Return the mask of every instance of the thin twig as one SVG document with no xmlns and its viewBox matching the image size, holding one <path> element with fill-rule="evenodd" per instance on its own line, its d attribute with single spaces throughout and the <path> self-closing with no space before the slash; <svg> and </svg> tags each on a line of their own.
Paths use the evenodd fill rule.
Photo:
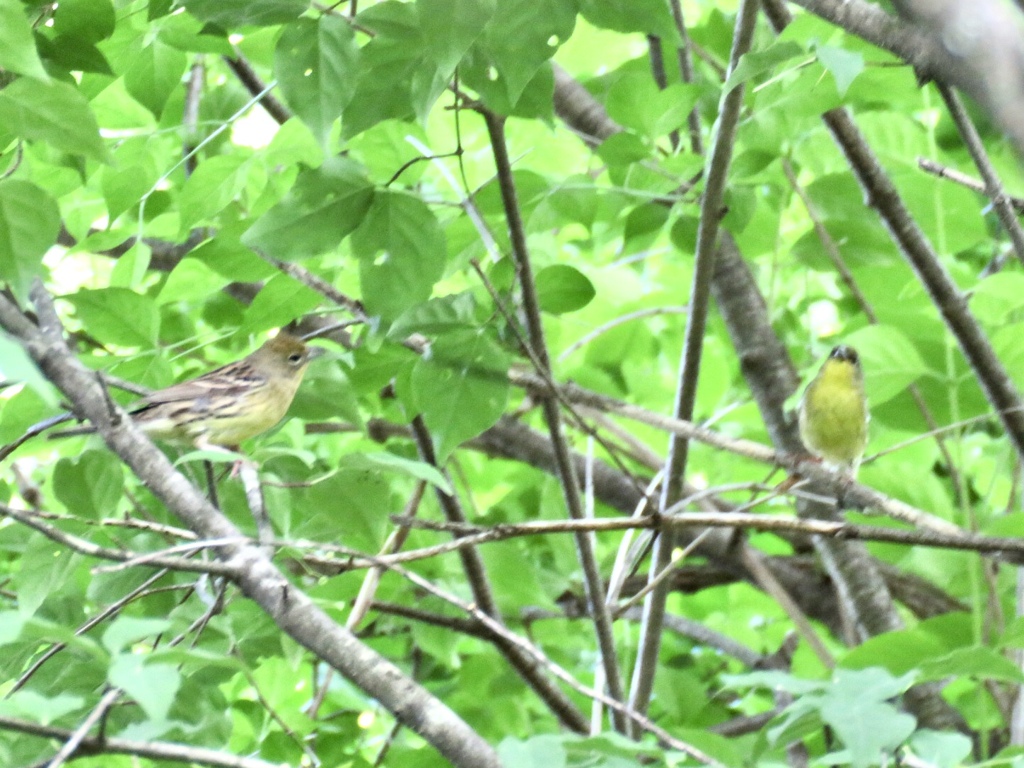
<svg viewBox="0 0 1024 768">
<path fill-rule="evenodd" d="M 550 378 L 550 359 L 544 336 L 541 312 L 510 162 L 504 132 L 504 119 L 488 111 L 483 111 L 492 147 L 514 259 L 516 264 L 530 349 L 542 376 Z M 583 571 L 588 598 L 594 609 L 595 631 L 610 695 L 616 702 L 621 702 L 624 695 L 610 619 L 605 604 L 604 591 L 592 543 L 587 534 L 580 534 L 576 539 L 577 550 Z M 576 475 L 562 428 L 557 399 L 550 393 L 541 399 L 543 413 L 551 438 L 559 480 L 568 512 L 573 519 L 581 519 L 585 517 Z M 627 723 L 619 710 L 615 708 L 613 718 L 617 730 L 624 731 Z"/>
</svg>

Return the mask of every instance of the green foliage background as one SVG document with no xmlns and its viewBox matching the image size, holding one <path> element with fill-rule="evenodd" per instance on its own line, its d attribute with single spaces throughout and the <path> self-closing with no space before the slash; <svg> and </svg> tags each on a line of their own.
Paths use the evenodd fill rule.
<svg viewBox="0 0 1024 768">
<path fill-rule="evenodd" d="M 682 83 L 673 56 L 682 38 L 662 0 L 387 0 L 329 9 L 299 0 L 64 0 L 58 5 L 0 0 L 0 279 L 23 305 L 33 278 L 45 281 L 86 365 L 158 389 L 247 354 L 269 331 L 306 316 L 305 329 L 337 323 L 328 360 L 313 366 L 285 424 L 244 447 L 258 464 L 280 549 L 275 558 L 342 625 L 365 575 L 303 561 L 336 545 L 378 553 L 419 481 L 447 487 L 400 428 L 420 414 L 472 522 L 487 525 L 567 516 L 552 468 L 484 454 L 472 441 L 511 413 L 543 432 L 539 410 L 504 374 L 531 366 L 521 347 L 519 291 L 489 137 L 476 106 L 508 117 L 506 137 L 555 377 L 664 414 L 671 412 L 686 321 L 705 158 L 691 148 L 687 117 L 695 110 L 706 147 L 724 87 L 747 85 L 722 218 L 764 296 L 766 320 L 804 373 L 839 340 L 860 349 L 873 417 L 865 484 L 971 530 L 1020 536 L 1016 459 L 955 341 L 861 192 L 819 116 L 837 105 L 849 108 L 1018 385 L 1024 368 L 1019 338 L 1024 300 L 1019 265 L 997 270 L 1005 239 L 983 196 L 921 172 L 919 156 L 971 173 L 969 156 L 932 86 L 920 87 L 910 66 L 806 13 L 776 37 L 762 19 L 751 51 L 725 84 L 736 3 L 684 2 L 687 34 L 695 49 L 695 82 Z M 336 676 L 315 719 L 308 707 L 326 670 L 230 586 L 215 609 L 218 581 L 141 566 L 112 569 L 8 518 L 0 526 L 0 716 L 75 729 L 110 685 L 126 695 L 105 721 L 107 736 L 187 743 L 284 764 L 434 766 L 445 760 L 352 684 Z M 779 765 L 794 739 L 816 756 L 843 749 L 853 765 L 878 765 L 902 745 L 939 766 L 966 761 L 972 734 L 993 753 L 1004 743 L 1010 701 L 1024 678 L 1004 653 L 1023 645 L 1012 571 L 964 552 L 877 544 L 868 547 L 886 573 L 932 595 L 928 608 L 903 600 L 904 629 L 859 642 L 821 620 L 812 624 L 839 664 L 834 674 L 801 641 L 786 672 L 749 674 L 749 664 L 709 642 L 665 629 L 650 717 L 727 765 Z M 506 765 L 633 766 L 642 754 L 668 766 L 694 763 L 681 753 L 631 743 L 609 727 L 587 739 L 566 729 L 487 640 L 443 620 L 464 615 L 394 574 L 384 575 L 361 638 L 424 684 L 498 749 Z M 156 552 L 187 540 L 187 533 L 95 438 L 28 443 L 1 469 L 0 501 L 44 513 L 49 526 L 104 546 Z M 557 533 L 485 545 L 479 550 L 504 620 L 588 686 L 597 665 L 592 625 L 565 607 L 582 601 L 582 577 L 571 538 Z M 756 656 L 775 653 L 794 626 L 770 595 L 701 557 L 685 559 L 668 610 L 745 646 Z M 770 442 L 723 322 L 712 315 L 705 341 L 695 417 L 726 436 Z M 0 337 L 0 370 L 13 385 L 0 393 L 0 443 L 60 410 L 60 398 L 10 339 Z M 695 443 L 687 478 L 746 505 L 768 467 Z M 556 116 L 554 58 L 623 129 L 592 147 Z M 897 702 L 912 682 L 943 681 L 945 700 L 964 718 L 964 734 L 923 729 Z M 29 765 L 48 757 L 59 742 L 8 730 L 0 720 L 0 764 Z M 472 597 L 455 553 L 408 564 L 416 573 L 466 600 Z M 1020 164 L 982 115 L 975 115 L 992 161 L 1011 191 L 1022 187 Z M 836 272 L 798 187 L 879 319 L 872 325 Z M 757 533 L 752 544 L 823 579 L 805 544 Z M 788 691 L 793 704 L 762 726 L 726 738 L 713 726 L 773 709 L 773 692 Z M 646 486 L 656 469 L 601 421 L 623 470 Z M 220 482 L 220 507 L 244 531 L 256 533 L 240 483 Z M 915 383 L 944 432 L 946 457 L 933 439 L 907 442 L 929 430 L 908 389 Z M 615 622 L 619 661 L 628 673 L 637 651 L 636 622 Z M 623 422 L 630 439 L 662 457 L 668 436 L 652 427 Z M 144 759 L 107 754 L 77 759 L 81 766 L 164 765 Z M 341 305 L 280 266 L 294 264 L 351 300 Z M 597 558 L 606 579 L 623 535 L 598 536 Z M 570 428 L 570 445 L 608 460 L 607 447 Z M 665 51 L 667 82 L 651 75 L 650 35 Z M 446 541 L 438 532 L 412 531 L 406 548 Z M 782 495 L 758 510 L 787 514 L 794 500 Z M 428 491 L 419 515 L 437 520 L 438 502 Z M 597 498 L 597 517 L 629 513 Z M 261 87 L 279 104 L 269 112 L 255 102 Z M 261 85 L 246 87 L 239 69 L 249 67 Z M 405 345 L 412 336 L 428 343 L 423 355 Z"/>
</svg>

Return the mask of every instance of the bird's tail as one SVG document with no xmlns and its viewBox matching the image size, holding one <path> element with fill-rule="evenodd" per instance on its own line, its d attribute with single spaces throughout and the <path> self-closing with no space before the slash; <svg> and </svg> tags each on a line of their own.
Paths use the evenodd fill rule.
<svg viewBox="0 0 1024 768">
<path fill-rule="evenodd" d="M 70 428 L 51 432 L 47 435 L 47 439 L 57 439 L 61 438 L 95 433 L 96 431 L 95 427 L 83 425 L 78 427 Z"/>
</svg>

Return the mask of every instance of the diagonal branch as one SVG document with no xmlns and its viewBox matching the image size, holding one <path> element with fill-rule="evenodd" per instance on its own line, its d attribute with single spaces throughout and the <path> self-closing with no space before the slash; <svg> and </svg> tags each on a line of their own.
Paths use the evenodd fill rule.
<svg viewBox="0 0 1024 768">
<path fill-rule="evenodd" d="M 692 420 L 708 313 L 725 185 L 745 89 L 742 84 L 723 92 L 719 107 L 719 114 L 704 174 L 706 181 L 698 227 L 694 271 L 690 292 L 689 313 L 686 327 L 674 413 L 677 419 Z M 639 653 L 632 681 L 630 703 L 637 711 L 646 712 L 653 689 L 655 670 L 659 651 L 668 585 L 660 581 L 645 600 Z M 682 498 L 687 464 L 689 440 L 674 434 L 670 440 L 659 510 L 662 514 Z M 735 71 L 741 56 L 749 50 L 758 13 L 759 0 L 743 0 L 737 12 L 729 71 Z M 665 530 L 657 539 L 651 560 L 650 577 L 652 581 L 671 564 L 675 538 Z"/>
<path fill-rule="evenodd" d="M 502 636 L 497 635 L 497 646 L 509 662 L 566 726 L 580 733 L 586 733 L 588 725 L 586 717 L 543 673 L 533 657 L 523 653 L 518 645 L 500 641 Z M 504 625 L 482 558 L 475 547 L 458 547 L 463 569 L 470 586 L 476 607 L 497 623 Z M 429 432 L 421 416 L 415 416 L 412 421 L 412 434 L 422 460 L 444 474 L 444 470 L 438 463 Z M 458 498 L 435 486 L 435 494 L 448 522 L 456 524 L 466 524 L 467 518 Z"/>
<path fill-rule="evenodd" d="M 9 299 L 0 295 L 0 325 L 22 344 L 46 377 L 62 391 L 77 412 L 91 420 L 107 444 L 169 509 L 203 538 L 231 540 L 217 549 L 219 558 L 235 569 L 235 581 L 245 594 L 259 604 L 286 634 L 328 663 L 394 714 L 396 718 L 429 742 L 457 767 L 499 766 L 499 760 L 489 744 L 439 700 L 328 617 L 306 594 L 294 586 L 257 546 L 243 542 L 241 532 L 203 497 L 107 396 L 97 380 L 67 349 L 50 297 L 38 282 L 31 292 L 41 323 L 36 327 Z"/>
<path fill-rule="evenodd" d="M 544 378 L 550 380 L 550 358 L 544 336 L 540 307 L 535 284 L 504 134 L 504 119 L 486 110 L 484 116 L 492 146 L 521 292 L 531 356 L 537 363 Z M 604 591 L 591 538 L 587 533 L 579 533 L 575 539 L 579 559 L 583 570 L 588 599 L 593 607 L 595 628 L 608 689 L 612 699 L 619 702 L 624 700 L 610 617 L 605 606 Z M 577 478 L 563 431 L 557 397 L 550 392 L 541 397 L 541 405 L 554 450 L 556 464 L 566 506 L 571 517 L 582 520 L 585 516 Z M 613 717 L 617 730 L 624 731 L 627 721 L 619 709 L 613 709 Z"/>
</svg>

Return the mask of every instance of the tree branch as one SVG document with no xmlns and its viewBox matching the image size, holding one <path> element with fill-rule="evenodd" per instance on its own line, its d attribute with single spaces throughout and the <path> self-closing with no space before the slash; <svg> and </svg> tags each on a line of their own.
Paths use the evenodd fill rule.
<svg viewBox="0 0 1024 768">
<path fill-rule="evenodd" d="M 67 350 L 50 298 L 38 282 L 31 294 L 41 321 L 39 328 L 32 324 L 6 297 L 0 296 L 0 325 L 18 339 L 46 376 L 62 391 L 77 412 L 91 421 L 106 442 L 166 506 L 202 537 L 237 542 L 218 547 L 218 556 L 235 570 L 235 581 L 246 595 L 258 603 L 287 635 L 324 660 L 394 714 L 397 718 L 437 748 L 439 752 L 459 767 L 499 766 L 499 760 L 489 745 L 451 710 L 389 662 L 332 621 L 307 595 L 291 584 L 255 545 L 244 543 L 240 531 L 208 503 L 201 493 L 173 468 L 169 461 L 140 431 L 119 407 L 111 403 L 92 373 L 86 370 Z"/>
</svg>

